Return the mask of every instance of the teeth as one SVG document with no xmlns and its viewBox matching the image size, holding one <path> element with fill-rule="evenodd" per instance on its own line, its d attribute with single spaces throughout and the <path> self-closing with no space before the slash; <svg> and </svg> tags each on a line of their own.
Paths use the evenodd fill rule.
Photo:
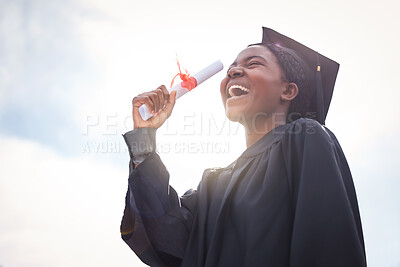
<svg viewBox="0 0 400 267">
<path fill-rule="evenodd" d="M 248 93 L 250 90 L 248 88 L 238 85 L 233 85 L 229 87 L 228 92 L 230 96 L 233 96 L 232 91 L 233 88 L 237 88 L 243 91 Z"/>
</svg>

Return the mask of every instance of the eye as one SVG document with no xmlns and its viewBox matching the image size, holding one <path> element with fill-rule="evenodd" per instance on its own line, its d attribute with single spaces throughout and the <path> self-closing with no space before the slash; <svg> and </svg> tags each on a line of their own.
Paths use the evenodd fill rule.
<svg viewBox="0 0 400 267">
<path fill-rule="evenodd" d="M 252 61 L 248 63 L 249 68 L 251 66 L 261 65 L 261 63 L 257 61 Z"/>
</svg>

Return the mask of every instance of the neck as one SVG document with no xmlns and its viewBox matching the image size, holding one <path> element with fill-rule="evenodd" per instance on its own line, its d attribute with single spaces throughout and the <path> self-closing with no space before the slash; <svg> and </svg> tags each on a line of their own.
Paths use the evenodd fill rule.
<svg viewBox="0 0 400 267">
<path fill-rule="evenodd" d="M 245 128 L 246 144 L 247 148 L 254 144 L 266 134 L 268 133 L 275 128 L 286 123 L 286 114 L 282 114 L 278 115 L 274 115 L 266 117 L 253 119 L 252 121 L 244 123 L 242 123 Z"/>
</svg>

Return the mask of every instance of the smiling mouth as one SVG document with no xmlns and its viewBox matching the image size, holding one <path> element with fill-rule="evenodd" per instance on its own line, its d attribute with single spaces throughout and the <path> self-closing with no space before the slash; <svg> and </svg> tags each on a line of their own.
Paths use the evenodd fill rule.
<svg viewBox="0 0 400 267">
<path fill-rule="evenodd" d="M 233 97 L 237 97 L 247 95 L 250 91 L 251 90 L 243 86 L 239 85 L 233 85 L 229 87 L 228 92 L 228 98 Z"/>
</svg>

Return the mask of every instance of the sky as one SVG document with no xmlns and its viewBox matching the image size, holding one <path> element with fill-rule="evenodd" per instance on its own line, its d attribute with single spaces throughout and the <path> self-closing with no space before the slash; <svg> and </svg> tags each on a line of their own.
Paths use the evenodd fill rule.
<svg viewBox="0 0 400 267">
<path fill-rule="evenodd" d="M 340 68 L 326 124 L 336 135 L 345 153 L 352 172 L 358 198 L 369 266 L 400 267 L 400 194 L 400 171 L 398 167 L 400 128 L 399 82 L 400 38 L 397 33 L 400 22 L 394 0 L 368 1 L 237 1 L 179 1 L 67 0 L 63 1 L 17 0 L 0 0 L 0 148 L 0 266 L 61 266 L 144 266 L 119 236 L 119 228 L 127 185 L 129 156 L 121 135 L 132 129 L 131 101 L 134 96 L 169 83 L 178 71 L 175 58 L 177 52 L 182 66 L 193 74 L 219 58 L 227 67 L 248 44 L 261 42 L 262 26 L 270 27 L 301 42 L 340 63 Z M 178 101 L 170 118 L 157 132 L 158 151 L 171 175 L 171 185 L 181 194 L 197 185 L 205 168 L 227 166 L 245 150 L 244 132 L 240 126 L 226 119 L 219 93 L 219 84 L 225 74 L 225 69 Z"/>
</svg>

